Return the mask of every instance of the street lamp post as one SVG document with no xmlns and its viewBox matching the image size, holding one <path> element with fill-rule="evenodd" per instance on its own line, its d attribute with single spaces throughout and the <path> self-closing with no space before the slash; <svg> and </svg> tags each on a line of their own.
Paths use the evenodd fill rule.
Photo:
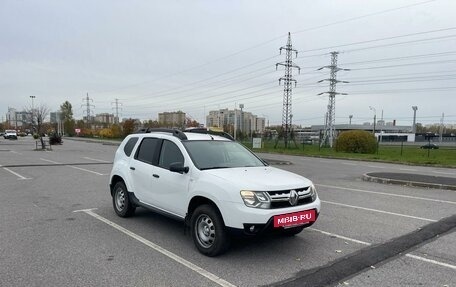
<svg viewBox="0 0 456 287">
<path fill-rule="evenodd" d="M 30 96 L 30 97 L 32 100 L 32 113 L 31 122 L 32 128 L 32 132 L 33 134 L 34 120 L 34 98 L 35 100 L 36 96 Z"/>
<path fill-rule="evenodd" d="M 415 134 L 416 132 L 416 112 L 418 108 L 417 106 L 412 106 L 412 108 L 414 112 L 413 120 L 412 133 Z"/>
<path fill-rule="evenodd" d="M 349 115 L 349 125 L 351 125 L 352 121 L 353 115 Z"/>
<path fill-rule="evenodd" d="M 239 104 L 240 112 L 240 126 L 241 138 L 242 140 L 243 126 L 243 112 L 244 104 Z"/>
<path fill-rule="evenodd" d="M 376 109 L 374 107 L 370 106 L 369 105 L 369 109 L 373 111 L 374 112 L 374 116 L 373 129 L 373 133 L 375 137 L 376 122 Z"/>
<path fill-rule="evenodd" d="M 265 119 L 266 120 L 268 121 L 265 121 L 265 127 L 268 127 L 269 129 L 269 117 L 267 115 L 263 114 L 262 115 Z"/>
</svg>

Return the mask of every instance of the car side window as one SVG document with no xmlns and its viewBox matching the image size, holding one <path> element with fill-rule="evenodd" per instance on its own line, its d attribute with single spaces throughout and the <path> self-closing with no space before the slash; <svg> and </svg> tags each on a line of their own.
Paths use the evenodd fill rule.
<svg viewBox="0 0 456 287">
<path fill-rule="evenodd" d="M 137 143 L 138 139 L 137 137 L 133 137 L 128 140 L 129 141 L 125 144 L 124 149 L 124 153 L 129 157 L 131 154 L 136 143 Z"/>
<path fill-rule="evenodd" d="M 159 162 L 159 166 L 166 169 L 170 169 L 169 168 L 172 163 L 180 162 L 178 163 L 184 163 L 184 158 L 180 150 L 176 144 L 170 141 L 166 140 L 164 140 L 162 146 L 160 154 Z"/>
<path fill-rule="evenodd" d="M 157 159 L 157 153 L 158 149 L 161 139 L 153 138 L 144 138 L 139 146 L 135 156 L 135 159 L 151 164 L 156 165 Z"/>
</svg>

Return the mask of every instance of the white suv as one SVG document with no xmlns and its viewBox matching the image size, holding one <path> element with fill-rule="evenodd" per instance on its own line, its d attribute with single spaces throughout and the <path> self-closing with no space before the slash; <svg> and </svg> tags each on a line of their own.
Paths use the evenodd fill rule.
<svg viewBox="0 0 456 287">
<path fill-rule="evenodd" d="M 295 235 L 315 222 L 320 211 L 320 202 L 314 186 L 311 181 L 299 175 L 272 167 L 243 146 L 224 133 L 217 135 L 206 130 L 196 129 L 189 132 L 167 129 L 150 129 L 143 132 L 127 136 L 116 151 L 113 168 L 110 175 L 110 189 L 114 210 L 121 217 L 131 216 L 138 205 L 183 221 L 190 227 L 191 235 L 198 250 L 207 256 L 215 256 L 227 250 L 232 235 L 255 235 L 269 231 L 277 231 L 287 235 Z"/>
<path fill-rule="evenodd" d="M 16 130 L 5 130 L 4 137 L 6 139 L 17 139 L 17 134 Z"/>
</svg>

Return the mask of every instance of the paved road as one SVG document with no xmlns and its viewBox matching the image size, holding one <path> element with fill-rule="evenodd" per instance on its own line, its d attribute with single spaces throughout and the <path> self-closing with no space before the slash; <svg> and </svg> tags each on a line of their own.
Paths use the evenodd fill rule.
<svg viewBox="0 0 456 287">
<path fill-rule="evenodd" d="M 322 213 L 317 223 L 294 238 L 273 237 L 237 241 L 228 253 L 218 258 L 208 258 L 198 253 L 180 223 L 139 208 L 135 217 L 125 219 L 117 217 L 112 209 L 107 183 L 116 147 L 68 140 L 61 146 L 54 147 L 52 152 L 33 151 L 34 143 L 30 138 L 21 138 L 17 141 L 0 141 L 0 192 L 2 199 L 0 230 L 0 280 L 2 286 L 250 286 L 274 284 L 286 280 L 291 287 L 293 281 L 303 286 L 299 280 L 307 280 L 309 271 L 331 272 L 334 262 L 357 267 L 359 262 L 352 254 L 364 254 L 369 250 L 379 255 L 384 243 L 400 236 L 409 236 L 420 229 L 456 214 L 456 191 L 388 185 L 361 181 L 361 175 L 367 172 L 405 172 L 456 177 L 456 169 L 450 169 L 311 158 L 268 154 L 261 157 L 289 161 L 293 164 L 279 167 L 307 176 L 316 183 L 322 203 Z M 456 273 L 456 235 L 454 229 L 391 258 L 387 261 L 339 280 L 350 286 L 453 286 Z"/>
</svg>

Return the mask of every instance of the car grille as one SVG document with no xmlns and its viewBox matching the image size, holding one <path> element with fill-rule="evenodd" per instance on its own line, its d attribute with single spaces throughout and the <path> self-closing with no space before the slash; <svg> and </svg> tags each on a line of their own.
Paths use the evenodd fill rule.
<svg viewBox="0 0 456 287">
<path fill-rule="evenodd" d="M 268 191 L 268 193 L 271 199 L 271 207 L 272 209 L 279 208 L 283 208 L 290 207 L 292 206 L 289 201 L 290 194 L 291 190 L 282 190 L 280 191 Z M 313 202 L 312 197 L 309 190 L 309 186 L 304 188 L 294 189 L 298 194 L 299 197 L 296 206 L 307 204 Z"/>
</svg>

